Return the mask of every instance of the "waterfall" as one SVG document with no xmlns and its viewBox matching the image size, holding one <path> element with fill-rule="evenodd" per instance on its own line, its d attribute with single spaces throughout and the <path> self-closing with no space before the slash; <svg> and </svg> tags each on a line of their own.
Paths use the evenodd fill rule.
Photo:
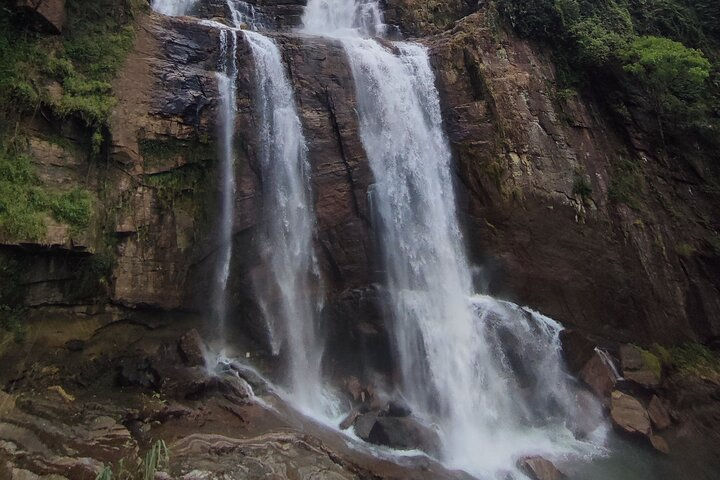
<svg viewBox="0 0 720 480">
<path fill-rule="evenodd" d="M 273 40 L 255 32 L 245 31 L 244 35 L 250 46 L 255 63 L 255 111 L 258 118 L 263 202 L 265 214 L 262 258 L 269 271 L 268 277 L 259 281 L 258 290 L 262 306 L 265 310 L 275 350 L 285 349 L 291 393 L 298 406 L 311 410 L 317 408 L 322 389 L 321 370 L 322 346 L 318 343 L 316 331 L 322 297 L 318 266 L 313 247 L 315 220 L 310 184 L 307 150 L 290 82 L 285 70 L 279 49 Z"/>
<path fill-rule="evenodd" d="M 219 171 L 220 175 L 220 196 L 217 229 L 219 247 L 213 282 L 212 299 L 212 305 L 218 324 L 218 333 L 220 338 L 224 338 L 227 312 L 227 284 L 229 276 L 232 253 L 232 241 L 235 194 L 236 190 L 234 168 L 234 138 L 236 111 L 236 83 L 238 70 L 236 58 L 237 52 L 237 35 L 235 31 L 230 29 L 220 29 L 220 61 L 219 70 L 216 74 L 220 96 L 220 117 L 219 121 L 220 139 L 219 151 L 220 155 Z"/>
<path fill-rule="evenodd" d="M 176 16 L 187 15 L 198 0 L 152 0 L 151 6 L 153 10 L 165 15 Z"/>
<path fill-rule="evenodd" d="M 376 1 L 328 0 L 309 0 L 305 9 L 303 17 L 303 31 L 312 34 L 338 37 L 345 36 L 382 36 L 386 29 L 382 19 L 382 13 L 379 5 Z"/>
<path fill-rule="evenodd" d="M 367 11 L 367 4 L 348 1 L 310 0 L 304 16 L 305 32 L 340 38 L 347 54 L 356 87 L 361 139 L 375 179 L 371 192 L 373 224 L 380 237 L 393 323 L 392 331 L 402 378 L 402 391 L 415 413 L 438 425 L 443 445 L 443 459 L 446 464 L 483 477 L 506 476 L 520 456 L 530 454 L 563 455 L 586 448 L 567 429 L 580 422 L 576 394 L 563 370 L 558 335 L 561 326 L 543 316 L 491 297 L 475 295 L 471 274 L 456 213 L 449 146 L 443 130 L 438 94 L 426 49 L 416 44 L 393 42 L 394 51 L 365 36 L 374 32 L 364 27 L 365 21 L 348 13 Z M 599 405 L 591 401 L 584 415 L 600 415 Z"/>
</svg>

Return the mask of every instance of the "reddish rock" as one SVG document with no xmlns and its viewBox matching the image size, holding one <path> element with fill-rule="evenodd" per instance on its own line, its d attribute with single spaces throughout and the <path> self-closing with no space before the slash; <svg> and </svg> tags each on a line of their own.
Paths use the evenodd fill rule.
<svg viewBox="0 0 720 480">
<path fill-rule="evenodd" d="M 605 405 L 609 403 L 610 395 L 615 385 L 616 381 L 615 375 L 612 369 L 601 356 L 599 353 L 595 352 L 588 362 L 584 365 L 579 374 L 581 380 L 588 385 L 591 389 L 602 401 Z"/>
<path fill-rule="evenodd" d="M 181 337 L 178 342 L 178 351 L 185 365 L 192 367 L 205 365 L 205 359 L 204 355 L 206 348 L 204 343 L 199 333 L 194 328 Z"/>
<path fill-rule="evenodd" d="M 566 478 L 564 474 L 558 470 L 552 462 L 540 456 L 522 457 L 517 463 L 518 468 L 533 480 L 559 480 Z"/>
<path fill-rule="evenodd" d="M 663 430 L 669 427 L 672 423 L 669 413 L 659 398 L 655 395 L 653 395 L 647 408 L 648 414 L 654 426 L 657 430 Z"/>
<path fill-rule="evenodd" d="M 652 446 L 658 451 L 666 455 L 670 453 L 669 447 L 665 439 L 658 435 L 651 435 L 649 438 Z"/>
<path fill-rule="evenodd" d="M 639 434 L 648 437 L 652 434 L 650 419 L 646 410 L 640 402 L 636 398 L 616 390 L 612 392 L 610 411 L 613 424 L 622 431 L 631 434 Z"/>
</svg>

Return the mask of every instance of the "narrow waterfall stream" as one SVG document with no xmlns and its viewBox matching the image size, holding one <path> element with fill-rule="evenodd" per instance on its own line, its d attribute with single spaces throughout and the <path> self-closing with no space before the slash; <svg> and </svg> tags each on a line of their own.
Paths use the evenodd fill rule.
<svg viewBox="0 0 720 480">
<path fill-rule="evenodd" d="M 395 52 L 367 37 L 384 31 L 373 7 L 368 2 L 309 0 L 304 19 L 305 32 L 340 38 L 346 51 L 355 81 L 361 137 L 375 180 L 370 199 L 384 259 L 393 322 L 392 333 L 402 376 L 402 391 L 414 412 L 439 426 L 444 463 L 484 477 L 523 475 L 513 467 L 520 456 L 538 453 L 555 459 L 571 453 L 590 453 L 602 442 L 603 428 L 583 434 L 597 437 L 595 443 L 576 440 L 570 429 L 580 424 L 580 415 L 601 420 L 600 405 L 589 399 L 586 411 L 578 412 L 575 395 L 563 370 L 558 337 L 561 326 L 546 317 L 491 297 L 475 295 L 456 212 L 449 147 L 443 131 L 439 101 L 426 49 L 418 44 L 394 42 Z"/>
<path fill-rule="evenodd" d="M 257 14 L 251 4 L 237 0 L 225 0 L 234 26 L 230 27 L 210 20 L 203 21 L 219 30 L 220 50 L 217 78 L 220 97 L 219 139 L 220 165 L 220 194 L 217 230 L 219 248 L 212 286 L 211 308 L 217 318 L 220 340 L 224 338 L 227 319 L 227 290 L 232 254 L 233 207 L 236 189 L 234 148 L 238 69 L 237 58 L 238 32 L 243 35 L 253 55 L 255 84 L 254 109 L 258 127 L 259 162 L 261 171 L 263 207 L 262 259 L 269 273 L 255 281 L 258 299 L 265 317 L 274 354 L 283 356 L 287 366 L 284 386 L 298 408 L 312 415 L 325 415 L 331 409 L 321 377 L 322 344 L 317 340 L 317 324 L 323 300 L 322 282 L 314 251 L 315 216 L 311 192 L 306 146 L 292 88 L 278 47 L 274 40 L 255 31 L 262 27 L 263 16 Z M 155 1 L 152 6 L 161 13 L 176 15 L 186 14 L 196 1 Z"/>
<path fill-rule="evenodd" d="M 275 355 L 286 350 L 289 389 L 298 405 L 306 409 L 317 408 L 322 390 L 320 367 L 322 356 L 322 345 L 317 341 L 316 326 L 322 302 L 322 292 L 314 246 L 315 217 L 311 194 L 307 150 L 290 83 L 278 48 L 274 41 L 256 32 L 245 31 L 244 34 L 251 48 L 255 62 L 255 78 L 256 82 L 255 111 L 258 116 L 260 144 L 260 158 L 263 187 L 263 204 L 265 215 L 262 257 L 269 270 L 269 277 L 258 283 L 260 301 L 270 328 L 271 338 Z"/>
<path fill-rule="evenodd" d="M 152 0 L 151 5 L 154 10 L 165 15 L 174 16 L 187 15 L 190 10 L 199 0 Z"/>
<path fill-rule="evenodd" d="M 237 52 L 237 33 L 233 30 L 223 28 L 220 32 L 220 59 L 219 71 L 216 75 L 220 94 L 220 163 L 219 167 L 220 175 L 220 194 L 218 222 L 217 226 L 218 244 L 218 252 L 212 288 L 212 304 L 217 320 L 219 337 L 224 338 L 227 319 L 227 286 L 229 277 L 232 254 L 232 241 L 234 210 L 234 202 L 236 189 L 234 167 L 235 160 L 234 143 L 234 137 L 236 113 L 236 83 L 238 71 L 236 58 Z"/>
</svg>

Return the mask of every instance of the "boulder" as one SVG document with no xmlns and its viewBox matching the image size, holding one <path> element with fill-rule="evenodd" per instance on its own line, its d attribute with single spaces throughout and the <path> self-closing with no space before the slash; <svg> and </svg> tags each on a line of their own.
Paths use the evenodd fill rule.
<svg viewBox="0 0 720 480">
<path fill-rule="evenodd" d="M 348 415 L 340 422 L 339 427 L 341 430 L 345 430 L 349 428 L 354 424 L 360 413 L 357 409 L 355 409 L 348 413 Z"/>
<path fill-rule="evenodd" d="M 525 457 L 518 460 L 517 467 L 533 480 L 560 480 L 566 477 L 565 475 L 557 469 L 553 463 L 543 457 L 537 456 L 533 456 L 529 457 Z"/>
<path fill-rule="evenodd" d="M 33 16 L 34 23 L 41 29 L 48 32 L 57 34 L 61 33 L 66 19 L 65 6 L 65 0 L 17 0 L 16 4 L 18 8 L 27 12 Z"/>
<path fill-rule="evenodd" d="M 409 417 L 397 418 L 399 417 L 378 417 L 375 422 L 367 440 L 372 443 L 398 449 L 407 450 L 418 449 L 431 454 L 439 450 L 440 443 L 438 434 L 432 429 L 423 425 L 414 419 Z"/>
<path fill-rule="evenodd" d="M 378 417 L 378 412 L 369 412 L 364 414 L 359 415 L 355 420 L 354 425 L 354 431 L 362 440 L 369 441 L 370 434 L 375 424 Z"/>
<path fill-rule="evenodd" d="M 598 352 L 594 352 L 590 359 L 582 368 L 579 373 L 580 379 L 589 386 L 592 391 L 607 405 L 609 401 L 611 392 L 614 387 L 616 382 L 616 378 L 612 368 L 601 356 Z"/>
<path fill-rule="evenodd" d="M 663 430 L 669 427 L 672 422 L 667 410 L 659 398 L 655 395 L 653 395 L 647 409 L 648 414 L 652 423 L 657 430 Z"/>
<path fill-rule="evenodd" d="M 576 376 L 586 364 L 595 354 L 595 345 L 582 334 L 576 330 L 567 329 L 561 331 L 559 337 L 561 342 L 563 355 L 569 371 Z"/>
<path fill-rule="evenodd" d="M 658 451 L 666 455 L 670 453 L 669 447 L 665 439 L 658 435 L 654 434 L 649 437 L 652 446 Z"/>
<path fill-rule="evenodd" d="M 631 434 L 639 434 L 648 437 L 652 433 L 650 419 L 646 410 L 640 402 L 635 398 L 625 393 L 616 390 L 612 392 L 610 411 L 613 424 L 622 431 Z"/>
<path fill-rule="evenodd" d="M 149 389 L 157 388 L 160 384 L 160 377 L 153 367 L 149 359 L 144 357 L 129 357 L 121 361 L 118 370 L 116 380 L 120 386 L 134 386 Z"/>
<path fill-rule="evenodd" d="M 192 367 L 205 365 L 205 358 L 204 354 L 206 349 L 203 341 L 199 333 L 194 328 L 183 335 L 178 342 L 178 351 L 185 365 Z"/>
<path fill-rule="evenodd" d="M 647 388 L 655 388 L 659 386 L 661 381 L 661 366 L 659 361 L 656 356 L 633 345 L 622 345 L 619 351 L 623 378 Z"/>
<path fill-rule="evenodd" d="M 382 415 L 389 417 L 407 417 L 411 415 L 412 411 L 410 407 L 404 402 L 395 398 L 394 400 L 389 401 L 383 410 Z"/>
</svg>

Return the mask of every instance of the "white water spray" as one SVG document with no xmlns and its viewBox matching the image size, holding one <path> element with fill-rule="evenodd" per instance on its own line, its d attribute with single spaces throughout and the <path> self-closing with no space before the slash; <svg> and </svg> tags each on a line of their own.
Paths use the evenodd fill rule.
<svg viewBox="0 0 720 480">
<path fill-rule="evenodd" d="M 314 251 L 314 238 L 315 218 L 311 193 L 307 149 L 290 82 L 285 70 L 280 51 L 274 41 L 256 32 L 245 31 L 244 35 L 251 48 L 255 64 L 255 109 L 259 128 L 260 162 L 263 190 L 264 224 L 263 259 L 270 275 L 257 281 L 257 289 L 268 323 L 275 352 L 284 351 L 287 361 L 289 387 L 295 400 L 302 409 L 314 411 L 322 407 L 321 363 L 323 348 L 317 340 L 317 326 L 323 297 L 318 266 Z"/>
<path fill-rule="evenodd" d="M 382 36 L 385 32 L 385 26 L 382 19 L 382 12 L 377 1 L 329 0 L 309 0 L 305 9 L 303 17 L 303 32 L 311 34 L 334 37 L 353 36 L 367 37 L 372 36 Z"/>
<path fill-rule="evenodd" d="M 462 468 L 476 475 L 493 477 L 515 471 L 515 462 L 521 455 L 540 454 L 555 458 L 585 448 L 568 430 L 579 416 L 574 393 L 562 368 L 558 336 L 560 326 L 551 320 L 508 303 L 474 295 L 472 281 L 456 213 L 449 147 L 443 131 L 439 100 L 426 48 L 403 42 L 394 43 L 395 53 L 371 39 L 358 38 L 373 34 L 348 12 L 359 12 L 360 3 L 349 1 L 310 0 L 304 18 L 305 32 L 341 37 L 355 80 L 361 137 L 375 180 L 370 193 L 375 229 L 379 232 L 394 323 L 393 332 L 401 372 L 403 393 L 417 414 L 439 425 L 443 446 L 443 460 L 452 467 Z M 591 404 L 586 416 L 600 415 L 599 405 Z"/>
<path fill-rule="evenodd" d="M 188 14 L 192 8 L 197 2 L 199 0 L 153 0 L 151 5 L 153 10 L 165 15 L 174 16 L 180 16 Z"/>
</svg>

